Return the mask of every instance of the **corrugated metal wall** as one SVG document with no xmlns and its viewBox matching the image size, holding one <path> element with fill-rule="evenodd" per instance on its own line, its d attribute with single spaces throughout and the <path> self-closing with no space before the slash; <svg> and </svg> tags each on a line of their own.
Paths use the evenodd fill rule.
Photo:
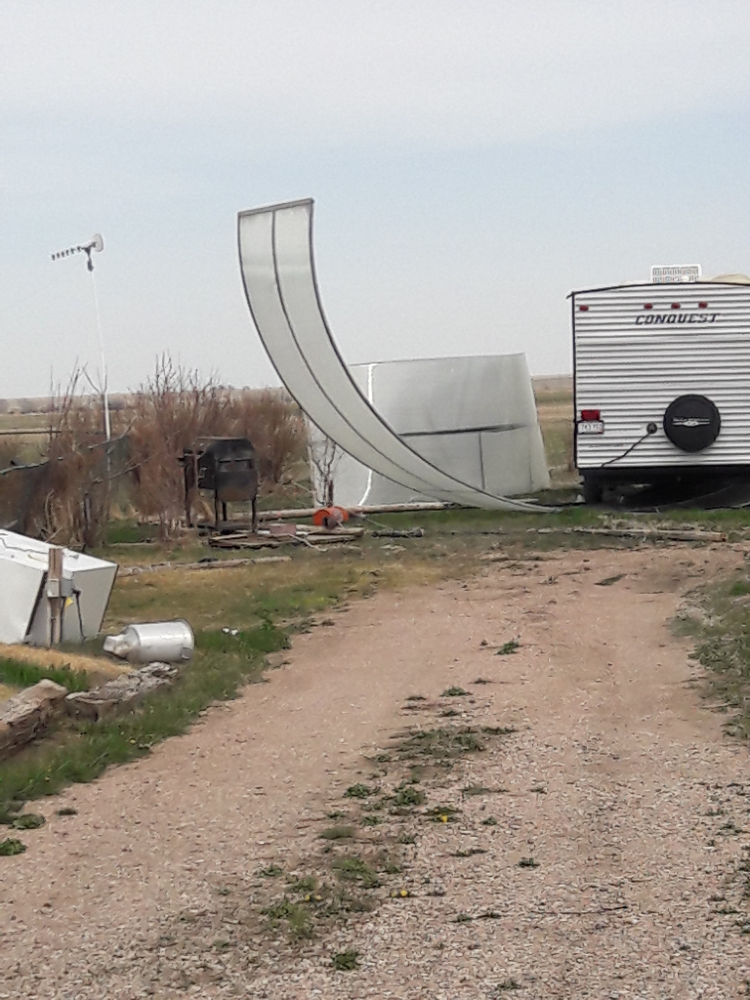
<svg viewBox="0 0 750 1000">
<path fill-rule="evenodd" d="M 689 283 L 676 285 L 651 284 L 578 292 L 572 296 L 573 308 L 576 417 L 582 409 L 600 409 L 605 428 L 604 435 L 577 435 L 577 467 L 593 469 L 610 462 L 614 472 L 617 467 L 750 464 L 750 287 L 709 283 Z M 690 393 L 705 395 L 715 403 L 721 413 L 721 431 L 717 440 L 702 452 L 688 454 L 675 447 L 665 435 L 662 422 L 665 409 L 677 396 Z M 619 457 L 645 434 L 648 422 L 657 423 L 657 433 L 647 437 L 624 458 Z"/>
</svg>

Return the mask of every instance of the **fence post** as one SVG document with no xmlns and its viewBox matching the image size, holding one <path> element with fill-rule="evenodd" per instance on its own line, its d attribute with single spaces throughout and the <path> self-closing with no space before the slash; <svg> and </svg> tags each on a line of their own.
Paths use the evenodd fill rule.
<svg viewBox="0 0 750 1000">
<path fill-rule="evenodd" d="M 47 646 L 60 644 L 62 637 L 62 611 L 64 598 L 62 597 L 63 549 L 52 545 L 49 550 L 49 556 L 47 582 L 47 596 L 49 605 L 48 626 L 47 635 L 48 639 Z"/>
</svg>

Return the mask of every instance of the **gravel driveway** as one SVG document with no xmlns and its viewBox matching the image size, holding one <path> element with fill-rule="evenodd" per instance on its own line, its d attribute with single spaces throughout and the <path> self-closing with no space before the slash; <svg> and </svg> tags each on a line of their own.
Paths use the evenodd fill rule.
<svg viewBox="0 0 750 1000">
<path fill-rule="evenodd" d="M 0 860 L 0 998 L 258 997 L 270 998 L 535 998 L 732 998 L 750 994 L 750 908 L 745 893 L 750 797 L 747 750 L 722 736 L 722 716 L 706 710 L 693 686 L 697 670 L 687 642 L 673 638 L 667 625 L 690 588 L 743 562 L 739 547 L 553 553 L 541 560 L 491 563 L 476 580 L 398 594 L 384 592 L 332 616 L 334 624 L 297 637 L 287 663 L 234 702 L 211 709 L 190 733 L 159 746 L 150 756 L 39 804 L 49 823 L 25 835 L 27 854 Z M 382 866 L 377 885 L 364 892 L 373 909 L 322 922 L 314 939 L 296 940 L 260 912 L 309 872 L 324 881 L 328 865 L 354 851 Z M 405 749 L 411 733 L 476 733 L 483 746 L 416 771 Z M 380 809 L 343 794 L 355 783 L 378 789 L 385 804 L 403 787 L 418 788 L 426 799 L 412 809 Z M 355 824 L 358 839 L 342 845 L 319 838 L 335 822 Z M 351 952 L 354 970 L 334 970 L 331 956 Z M 56 816 L 61 806 L 74 806 L 77 816 Z M 513 639 L 518 650 L 497 655 Z"/>
</svg>

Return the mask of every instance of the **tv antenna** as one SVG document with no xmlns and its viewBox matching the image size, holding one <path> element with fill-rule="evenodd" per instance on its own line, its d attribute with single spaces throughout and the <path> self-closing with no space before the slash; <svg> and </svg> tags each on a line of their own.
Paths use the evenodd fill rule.
<svg viewBox="0 0 750 1000">
<path fill-rule="evenodd" d="M 100 312 L 92 256 L 92 252 L 102 252 L 104 247 L 103 239 L 100 234 L 96 234 L 85 244 L 79 244 L 51 254 L 51 258 L 53 261 L 82 253 L 86 253 L 88 271 L 91 273 L 94 302 L 99 343 L 102 372 L 102 396 L 104 416 L 104 426 L 106 441 L 109 442 L 111 437 L 111 428 L 108 396 L 107 375 Z"/>
</svg>

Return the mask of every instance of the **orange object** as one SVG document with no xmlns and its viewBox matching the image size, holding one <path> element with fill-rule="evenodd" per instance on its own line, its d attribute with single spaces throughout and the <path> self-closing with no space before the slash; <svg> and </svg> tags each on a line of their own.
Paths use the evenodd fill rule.
<svg viewBox="0 0 750 1000">
<path fill-rule="evenodd" d="M 313 524 L 330 530 L 342 524 L 349 519 L 349 513 L 344 508 L 334 506 L 317 509 L 313 515 Z"/>
</svg>

